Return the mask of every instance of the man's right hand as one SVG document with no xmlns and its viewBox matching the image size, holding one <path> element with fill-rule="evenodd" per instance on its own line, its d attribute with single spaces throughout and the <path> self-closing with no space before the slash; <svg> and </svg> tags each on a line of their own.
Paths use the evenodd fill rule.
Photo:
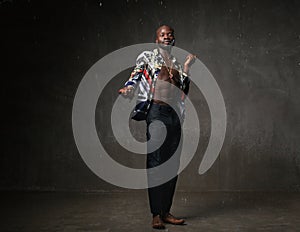
<svg viewBox="0 0 300 232">
<path fill-rule="evenodd" d="M 131 95 L 133 92 L 134 88 L 133 87 L 129 85 L 130 86 L 127 86 L 119 90 L 119 94 L 121 94 L 125 96 Z"/>
</svg>

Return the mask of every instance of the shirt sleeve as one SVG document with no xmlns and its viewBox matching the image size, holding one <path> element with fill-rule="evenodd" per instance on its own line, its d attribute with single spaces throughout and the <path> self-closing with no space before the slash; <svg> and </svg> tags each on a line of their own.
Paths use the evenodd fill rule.
<svg viewBox="0 0 300 232">
<path fill-rule="evenodd" d="M 182 85 L 182 90 L 186 96 L 187 94 L 188 96 L 190 84 L 190 80 L 189 76 L 185 73 L 183 71 L 182 76 L 183 76 Z"/>
<path fill-rule="evenodd" d="M 137 57 L 136 61 L 136 65 L 130 75 L 129 79 L 126 81 L 125 86 L 130 86 L 135 87 L 136 85 L 141 79 L 146 66 L 145 56 L 144 52 Z"/>
</svg>

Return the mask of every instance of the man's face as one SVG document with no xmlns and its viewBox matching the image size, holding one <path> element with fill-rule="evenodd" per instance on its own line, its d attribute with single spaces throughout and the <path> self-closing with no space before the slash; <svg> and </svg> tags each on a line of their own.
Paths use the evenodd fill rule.
<svg viewBox="0 0 300 232">
<path fill-rule="evenodd" d="M 158 29 L 156 33 L 156 43 L 163 48 L 165 47 L 174 46 L 175 39 L 174 35 L 174 31 L 169 27 L 167 26 L 163 26 L 159 28 Z"/>
</svg>

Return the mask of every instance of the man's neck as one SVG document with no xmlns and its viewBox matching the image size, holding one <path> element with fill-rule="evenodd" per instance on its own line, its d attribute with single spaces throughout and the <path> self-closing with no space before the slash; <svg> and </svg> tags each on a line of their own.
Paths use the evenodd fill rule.
<svg viewBox="0 0 300 232">
<path fill-rule="evenodd" d="M 166 49 L 160 48 L 159 47 L 159 52 L 163 57 L 165 59 L 170 59 L 171 55 L 171 48 Z"/>
</svg>

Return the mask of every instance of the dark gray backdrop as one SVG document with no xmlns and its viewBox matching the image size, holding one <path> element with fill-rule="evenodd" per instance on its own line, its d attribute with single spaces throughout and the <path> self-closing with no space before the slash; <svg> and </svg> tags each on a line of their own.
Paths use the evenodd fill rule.
<svg viewBox="0 0 300 232">
<path fill-rule="evenodd" d="M 203 129 L 199 148 L 195 157 L 180 178 L 178 189 L 189 191 L 227 190 L 300 190 L 300 95 L 299 91 L 300 55 L 300 6 L 299 1 L 249 1 L 243 0 L 211 1 L 142 1 L 138 0 L 110 1 L 4 1 L 0 2 L 1 32 L 2 130 L 1 168 L 0 188 L 8 190 L 124 190 L 106 183 L 93 174 L 83 162 L 77 150 L 73 137 L 71 120 L 72 105 L 77 87 L 85 73 L 94 63 L 107 54 L 119 48 L 138 43 L 153 42 L 155 29 L 164 22 L 174 27 L 177 40 L 177 46 L 196 54 L 209 69 L 216 79 L 222 91 L 227 108 L 228 124 L 225 142 L 220 155 L 212 168 L 205 175 L 199 176 L 197 170 L 208 141 L 210 120 L 206 104 L 196 87 L 192 85 L 190 96 L 197 108 Z M 143 166 L 145 159 L 119 149 L 107 125 L 110 119 L 107 115 L 119 88 L 127 78 L 130 70 L 126 70 L 112 80 L 99 100 L 96 115 L 96 121 L 101 139 L 114 158 L 120 162 L 133 167 Z"/>
</svg>

